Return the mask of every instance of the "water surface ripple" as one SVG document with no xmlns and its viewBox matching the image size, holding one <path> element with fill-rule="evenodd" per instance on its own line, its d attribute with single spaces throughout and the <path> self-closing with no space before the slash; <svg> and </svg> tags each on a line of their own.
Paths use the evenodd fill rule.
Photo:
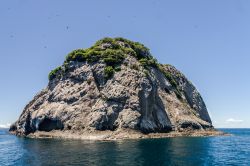
<svg viewBox="0 0 250 166">
<path fill-rule="evenodd" d="M 35 139 L 21 138 L 8 134 L 7 130 L 0 129 L 0 165 L 3 166 L 15 165 L 32 166 L 50 166 L 89 165 L 101 165 L 105 166 L 122 165 L 126 166 L 135 165 L 183 165 L 187 166 L 210 165 L 250 165 L 250 129 L 222 129 L 223 131 L 234 134 L 233 136 L 211 137 L 185 137 L 158 139 L 135 140 L 115 141 L 108 142 L 96 141 L 67 140 L 51 139 Z"/>
</svg>

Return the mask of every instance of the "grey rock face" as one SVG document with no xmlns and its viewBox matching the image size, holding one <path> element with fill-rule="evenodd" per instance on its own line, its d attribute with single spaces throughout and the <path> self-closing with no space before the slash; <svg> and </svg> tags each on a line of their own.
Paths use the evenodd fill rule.
<svg viewBox="0 0 250 166">
<path fill-rule="evenodd" d="M 200 94 L 191 82 L 180 72 L 174 67 L 169 65 L 165 65 L 165 70 L 171 73 L 173 77 L 178 84 L 178 85 L 183 93 L 183 96 L 184 94 L 186 100 L 191 108 L 194 109 L 198 117 L 205 121 L 209 123 L 212 123 L 210 118 L 205 104 Z"/>
<path fill-rule="evenodd" d="M 171 74 L 178 85 L 180 96 L 175 95 L 176 89 L 158 68 L 150 67 L 146 72 L 144 68 L 137 59 L 128 55 L 121 65 L 121 70 L 116 72 L 111 78 L 107 79 L 104 73 L 105 64 L 100 62 L 91 63 L 71 61 L 68 65 L 68 69 L 62 77 L 52 79 L 46 88 L 36 95 L 32 101 L 25 107 L 19 119 L 11 126 L 10 130 L 18 135 L 26 135 L 38 131 L 65 130 L 74 132 L 84 131 L 129 129 L 136 130 L 146 133 L 153 132 L 158 132 L 181 131 L 187 129 L 203 130 L 209 128 L 213 128 L 212 124 L 205 105 L 199 93 L 189 80 L 187 80 L 183 74 L 178 71 L 172 66 L 168 65 L 164 65 L 163 70 Z"/>
</svg>

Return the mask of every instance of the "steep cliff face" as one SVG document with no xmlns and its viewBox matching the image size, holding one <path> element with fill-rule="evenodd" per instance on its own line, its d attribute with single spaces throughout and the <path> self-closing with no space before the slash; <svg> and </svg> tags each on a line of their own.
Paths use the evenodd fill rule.
<svg viewBox="0 0 250 166">
<path fill-rule="evenodd" d="M 139 131 L 144 133 L 177 131 L 190 130 L 204 130 L 213 128 L 212 124 L 205 105 L 200 94 L 193 85 L 185 76 L 172 66 L 159 64 L 150 54 L 147 48 L 141 44 L 120 38 L 106 38 L 99 41 L 89 49 L 79 49 L 72 52 L 68 55 L 63 65 L 50 73 L 48 86 L 34 97 L 34 98 L 24 109 L 18 120 L 11 126 L 10 131 L 18 135 L 26 135 L 40 131 L 44 131 L 48 132 L 54 130 L 68 131 L 72 132 L 83 133 L 87 131 L 109 130 L 113 131 L 127 129 Z"/>
</svg>

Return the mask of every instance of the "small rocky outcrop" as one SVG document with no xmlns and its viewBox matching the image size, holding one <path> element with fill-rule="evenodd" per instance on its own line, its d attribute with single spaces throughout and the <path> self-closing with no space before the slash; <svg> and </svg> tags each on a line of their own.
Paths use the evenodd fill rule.
<svg viewBox="0 0 250 166">
<path fill-rule="evenodd" d="M 13 134 L 24 136 L 41 131 L 49 132 L 56 130 L 81 134 L 86 132 L 105 131 L 107 130 L 112 131 L 133 130 L 144 133 L 159 132 L 168 132 L 175 131 L 180 132 L 188 130 L 202 130 L 213 129 L 212 123 L 207 111 L 205 104 L 200 94 L 191 82 L 180 72 L 174 66 L 160 64 L 153 58 L 148 49 L 144 45 L 121 38 L 106 38 L 99 41 L 93 46 L 87 49 L 80 49 L 72 51 L 67 57 L 63 65 L 50 72 L 48 86 L 36 95 L 33 100 L 29 102 L 16 122 L 11 126 L 10 130 Z"/>
</svg>

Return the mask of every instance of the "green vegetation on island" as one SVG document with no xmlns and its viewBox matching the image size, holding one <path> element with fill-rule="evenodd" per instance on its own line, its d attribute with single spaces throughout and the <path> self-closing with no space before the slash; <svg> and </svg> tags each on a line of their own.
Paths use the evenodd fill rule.
<svg viewBox="0 0 250 166">
<path fill-rule="evenodd" d="M 172 86 L 176 89 L 175 92 L 178 98 L 181 98 L 181 94 L 176 81 L 170 73 L 163 69 L 163 65 L 157 62 L 157 60 L 150 54 L 149 49 L 142 44 L 138 42 L 134 42 L 127 39 L 122 38 L 104 38 L 96 42 L 92 47 L 85 49 L 78 49 L 74 50 L 67 55 L 63 67 L 58 67 L 49 73 L 49 81 L 55 78 L 58 76 L 62 76 L 66 69 L 69 62 L 72 61 L 92 63 L 98 62 L 102 62 L 106 64 L 104 70 L 104 74 L 107 79 L 111 78 L 115 72 L 121 70 L 120 66 L 124 60 L 128 55 L 136 58 L 145 69 L 146 69 L 144 73 L 148 76 L 150 72 L 147 71 L 152 67 L 159 69 L 165 76 L 169 81 Z M 131 67 L 136 70 L 138 70 L 139 66 L 132 65 Z"/>
<path fill-rule="evenodd" d="M 67 55 L 64 64 L 65 67 L 67 63 L 71 61 L 86 62 L 91 63 L 95 62 L 100 61 L 104 62 L 107 66 L 105 69 L 105 72 L 107 76 L 111 77 L 114 72 L 119 68 L 119 66 L 127 56 L 128 55 L 136 57 L 141 63 L 144 66 L 157 66 L 157 60 L 153 58 L 150 54 L 149 49 L 142 44 L 138 42 L 134 42 L 123 38 L 105 38 L 96 42 L 92 47 L 85 49 L 78 49 L 74 50 Z M 63 68 L 59 67 L 50 72 L 49 77 L 50 80 L 56 77 L 57 73 Z"/>
</svg>

